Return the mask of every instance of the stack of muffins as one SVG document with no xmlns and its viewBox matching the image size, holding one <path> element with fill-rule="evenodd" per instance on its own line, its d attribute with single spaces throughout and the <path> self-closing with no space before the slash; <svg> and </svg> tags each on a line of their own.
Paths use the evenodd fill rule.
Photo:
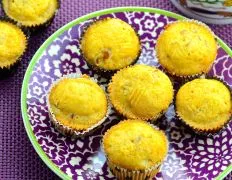
<svg viewBox="0 0 232 180">
<path fill-rule="evenodd" d="M 152 124 L 164 113 L 175 98 L 176 116 L 198 133 L 211 134 L 220 131 L 231 118 L 232 101 L 229 87 L 219 79 L 201 77 L 209 71 L 217 55 L 217 45 L 214 34 L 205 24 L 190 20 L 177 21 L 167 25 L 158 38 L 156 47 L 157 57 L 162 67 L 163 71 L 149 65 L 134 65 L 139 58 L 141 47 L 139 37 L 133 28 L 125 22 L 116 18 L 106 18 L 94 22 L 86 29 L 80 41 L 82 54 L 88 65 L 102 74 L 110 72 L 112 76 L 111 81 L 108 86 L 108 93 L 93 79 L 85 75 L 68 75 L 61 78 L 52 85 L 47 97 L 48 108 L 51 120 L 55 126 L 61 133 L 76 137 L 82 136 L 91 132 L 101 125 L 107 118 L 109 111 L 110 103 L 115 108 L 116 112 L 124 117 L 122 121 L 108 130 L 103 137 L 103 149 L 106 155 L 110 169 L 118 179 L 149 179 L 155 176 L 168 152 L 168 140 L 164 133 Z M 178 91 L 174 99 L 174 89 L 169 76 L 185 83 Z"/>
<path fill-rule="evenodd" d="M 29 34 L 29 32 L 37 30 L 39 28 L 47 26 L 51 23 L 59 7 L 59 0 L 26 0 L 28 1 L 20 0 L 2 0 L 1 3 L 3 11 L 6 15 L 4 17 L 0 17 L 0 73 L 8 73 L 17 65 L 25 51 L 27 47 L 27 43 Z"/>
</svg>

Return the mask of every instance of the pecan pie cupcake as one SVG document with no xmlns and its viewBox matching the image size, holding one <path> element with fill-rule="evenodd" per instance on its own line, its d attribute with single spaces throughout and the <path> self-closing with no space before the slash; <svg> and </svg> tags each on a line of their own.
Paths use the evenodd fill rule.
<svg viewBox="0 0 232 180">
<path fill-rule="evenodd" d="M 159 35 L 156 46 L 157 57 L 159 62 L 165 70 L 172 75 L 184 78 L 190 78 L 198 76 L 207 73 L 210 69 L 217 55 L 217 43 L 214 35 L 210 28 L 204 24 L 195 20 L 181 20 L 169 24 L 165 27 L 164 31 Z"/>
<path fill-rule="evenodd" d="M 97 21 L 91 24 L 85 31 L 82 37 L 81 42 L 81 51 L 87 63 L 97 70 L 108 71 L 114 71 L 128 66 L 134 63 L 138 58 L 140 54 L 140 43 L 139 38 L 134 29 L 130 25 L 123 21 L 117 18 L 106 18 Z"/>
<path fill-rule="evenodd" d="M 25 50 L 27 46 L 27 40 L 26 36 L 22 30 L 14 24 L 4 20 L 0 20 L 0 69 L 2 70 L 9 69 L 13 66 L 19 61 Z"/>
<path fill-rule="evenodd" d="M 69 75 L 60 79 L 54 83 L 48 95 L 47 102 L 51 120 L 55 125 L 55 126 L 61 133 L 77 137 L 81 135 L 85 135 L 94 129 L 102 123 L 106 119 L 108 112 L 108 104 L 106 95 L 104 91 L 96 82 L 86 75 L 80 76 L 72 75 L 74 76 Z"/>
<path fill-rule="evenodd" d="M 152 125 L 144 121 L 140 120 L 125 120 L 116 125 L 112 127 L 107 131 L 103 137 L 103 149 L 106 155 L 108 164 L 111 170 L 116 177 L 123 180 L 125 179 L 138 180 L 150 179 L 156 175 L 159 170 L 161 165 L 167 154 L 168 150 L 168 141 L 164 133 L 156 128 Z"/>
<path fill-rule="evenodd" d="M 212 134 L 217 132 L 224 127 L 224 125 L 231 119 L 232 105 L 231 90 L 225 85 L 221 81 L 214 79 L 196 79 L 185 84 L 181 87 L 177 93 L 175 105 L 176 109 L 177 116 L 186 124 L 192 128 L 197 132 L 201 132 L 207 134 Z"/>
<path fill-rule="evenodd" d="M 29 0 L 25 1 L 21 0 L 2 0 L 2 6 L 5 13 L 8 17 L 24 27 L 32 28 L 33 27 L 43 26 L 44 25 L 49 24 L 54 17 L 59 7 L 59 0 Z"/>
<path fill-rule="evenodd" d="M 119 113 L 128 118 L 132 119 L 155 120 L 167 110 L 169 106 L 173 99 L 173 87 L 171 82 L 167 75 L 160 70 L 155 67 L 144 65 L 136 65 L 121 70 L 116 73 L 112 78 L 112 80 L 108 88 L 110 99 L 114 107 Z"/>
</svg>

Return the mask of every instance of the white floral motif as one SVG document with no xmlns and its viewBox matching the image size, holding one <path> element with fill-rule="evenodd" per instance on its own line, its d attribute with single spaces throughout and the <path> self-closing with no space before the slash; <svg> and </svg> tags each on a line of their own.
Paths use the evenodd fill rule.
<svg viewBox="0 0 232 180">
<path fill-rule="evenodd" d="M 72 157 L 70 161 L 70 163 L 72 166 L 79 165 L 79 164 L 81 160 L 81 158 L 79 157 Z"/>
<path fill-rule="evenodd" d="M 51 68 L 49 65 L 49 61 L 50 60 L 46 59 L 44 65 L 45 68 L 45 72 L 48 72 L 46 73 L 50 72 Z"/>
<path fill-rule="evenodd" d="M 158 64 L 158 62 L 156 56 L 156 52 L 155 52 L 153 47 L 150 47 L 152 46 L 148 43 L 145 43 L 142 48 L 142 50 L 138 63 L 153 65 L 154 67 L 154 65 L 157 66 Z"/>
<path fill-rule="evenodd" d="M 62 74 L 59 69 L 55 69 L 54 71 L 54 75 L 58 76 L 56 77 L 61 77 L 62 75 Z"/>
<path fill-rule="evenodd" d="M 104 164 L 106 161 L 106 159 L 102 151 L 100 149 L 96 154 L 87 158 L 88 161 L 92 163 L 88 164 L 85 164 L 83 167 L 84 170 L 86 170 L 90 169 L 94 171 L 100 175 L 102 175 L 103 171 L 102 173 L 102 168 Z M 104 158 L 101 158 L 102 157 Z"/>
<path fill-rule="evenodd" d="M 73 176 L 73 175 L 70 168 L 67 168 L 66 170 L 66 174 L 71 177 Z"/>
<path fill-rule="evenodd" d="M 60 50 L 60 46 L 58 45 L 51 45 L 49 50 L 48 51 L 49 55 L 52 56 L 57 55 L 59 50 Z"/>
<path fill-rule="evenodd" d="M 65 48 L 71 50 L 72 53 L 78 53 L 76 54 L 80 55 L 80 51 L 76 45 L 69 45 Z"/>
<path fill-rule="evenodd" d="M 75 68 L 77 67 L 81 64 L 80 63 L 78 58 L 71 58 L 70 54 L 66 53 L 64 53 L 60 58 L 60 59 L 53 60 L 53 64 L 55 68 L 54 73 L 57 77 L 61 77 L 63 73 L 64 74 L 74 73 L 72 72 L 74 72 L 82 74 L 81 73 L 79 68 Z"/>
<path fill-rule="evenodd" d="M 215 62 L 213 68 L 212 66 L 213 74 L 222 79 L 227 78 L 229 78 L 229 81 L 226 82 L 230 85 L 231 88 L 232 86 L 232 75 L 231 71 L 232 67 L 232 59 L 229 55 L 225 54 L 217 58 Z M 223 53 L 225 53 L 224 51 Z"/>
<path fill-rule="evenodd" d="M 171 152 L 173 153 L 169 153 L 168 157 L 166 159 L 163 164 L 161 168 L 163 172 L 164 171 L 170 178 L 173 178 L 175 173 L 176 173 L 176 172 L 181 170 L 182 171 L 187 170 L 187 166 L 186 168 L 184 165 L 186 161 L 187 160 L 181 159 L 181 158 L 177 156 L 175 152 Z"/>
<path fill-rule="evenodd" d="M 231 152 L 227 146 L 227 145 L 222 143 L 228 141 L 229 141 L 230 146 L 232 146 L 232 139 L 227 139 L 227 137 L 223 137 L 225 138 L 221 141 L 215 140 L 214 141 L 208 137 L 206 141 L 201 140 L 198 140 L 199 145 L 197 147 L 199 154 L 194 155 L 193 158 L 194 161 L 192 165 L 196 168 L 207 168 L 208 171 L 212 172 L 213 175 L 217 175 L 218 173 L 218 169 L 224 170 L 231 162 L 228 162 L 232 159 L 232 155 Z"/>
<path fill-rule="evenodd" d="M 146 20 L 144 24 L 146 29 L 148 29 L 152 30 L 152 29 L 155 25 L 154 21 L 150 19 L 147 20 L 147 22 Z"/>
<path fill-rule="evenodd" d="M 179 131 L 177 131 L 173 130 L 171 133 L 171 138 L 177 140 L 179 140 L 181 137 L 181 135 Z"/>
<path fill-rule="evenodd" d="M 78 179 L 79 180 L 84 180 L 83 176 L 82 175 L 78 176 L 77 180 Z"/>
<path fill-rule="evenodd" d="M 52 136 L 48 135 L 47 135 L 40 137 L 42 139 L 38 139 L 41 141 L 41 146 L 43 149 L 49 156 L 53 161 L 58 162 L 62 161 L 62 158 L 63 160 L 65 154 L 62 152 L 65 152 L 65 148 L 63 143 L 62 145 L 62 142 L 57 142 L 55 143 Z"/>
<path fill-rule="evenodd" d="M 91 180 L 95 180 L 98 174 L 94 171 L 90 169 L 87 169 L 86 174 L 87 179 Z"/>
<path fill-rule="evenodd" d="M 64 72 L 68 74 L 71 73 L 73 68 L 74 68 L 73 65 L 72 65 L 67 62 L 66 63 L 62 65 L 63 69 Z"/>
<path fill-rule="evenodd" d="M 41 87 L 39 86 L 34 86 L 32 90 L 34 94 L 38 95 L 36 96 L 41 96 L 43 92 Z"/>
<path fill-rule="evenodd" d="M 31 106 L 28 110 L 28 113 L 30 117 L 31 123 L 32 125 L 36 125 L 38 123 L 41 125 L 39 126 L 46 127 L 46 123 L 45 125 L 43 121 L 47 118 L 41 114 L 38 110 L 36 106 L 33 107 L 31 109 Z"/>
</svg>

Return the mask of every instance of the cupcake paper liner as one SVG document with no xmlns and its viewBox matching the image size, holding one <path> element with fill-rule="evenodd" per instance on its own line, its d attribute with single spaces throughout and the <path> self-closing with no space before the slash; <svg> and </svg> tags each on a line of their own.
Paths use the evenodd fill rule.
<svg viewBox="0 0 232 180">
<path fill-rule="evenodd" d="M 163 160 L 157 163 L 151 167 L 144 170 L 131 170 L 120 167 L 110 161 L 110 160 L 105 152 L 104 144 L 102 141 L 102 149 L 106 157 L 108 166 L 117 179 L 122 180 L 128 179 L 133 180 L 148 180 L 154 177 L 159 171 L 163 161 L 165 160 L 167 155 L 163 158 Z M 150 123 L 148 123 L 150 126 L 157 130 L 162 131 L 163 134 L 165 135 L 167 144 L 167 153 L 169 148 L 169 143 L 167 138 L 164 132 L 157 127 Z M 107 134 L 107 130 L 105 134 Z"/>
<path fill-rule="evenodd" d="M 111 101 L 113 107 L 117 114 L 121 115 L 125 118 L 134 119 L 140 119 L 146 121 L 151 122 L 153 123 L 157 121 L 157 119 L 158 119 L 165 114 L 169 107 L 173 102 L 173 99 L 172 100 L 166 109 L 164 109 L 160 112 L 154 116 L 149 118 L 138 117 L 134 118 L 128 117 L 128 115 L 124 112 L 122 112 L 118 109 L 120 109 L 119 105 L 120 107 L 119 103 L 112 103 L 112 101 L 110 97 L 110 94 L 109 97 Z M 110 86 L 112 82 L 112 77 L 108 85 L 107 91 L 109 95 L 111 90 Z M 131 65 L 129 66 L 119 70 L 118 72 L 127 68 L 133 67 L 133 65 Z M 173 98 L 174 98 L 175 91 L 173 87 L 173 90 Z M 172 84 L 172 87 L 173 85 L 173 83 L 170 78 L 169 78 Z M 117 74 L 116 72 L 113 76 Z"/>
<path fill-rule="evenodd" d="M 86 58 L 83 52 L 81 47 L 81 43 L 83 39 L 84 35 L 89 27 L 95 23 L 99 21 L 103 21 L 111 17 L 105 17 L 107 18 L 103 18 L 95 19 L 85 27 L 82 33 L 79 41 L 80 43 L 80 51 L 81 55 L 87 64 L 90 68 L 104 76 L 111 76 L 119 70 L 120 70 L 120 69 L 110 70 L 105 69 L 95 65 L 91 64 L 86 60 L 89 58 Z M 121 69 L 125 68 L 130 66 L 136 64 L 140 57 L 142 51 L 141 40 L 139 35 L 135 29 L 134 27 L 133 27 L 129 24 L 134 30 L 139 40 L 140 44 L 140 49 L 137 56 L 131 64 L 122 68 Z M 114 18 L 117 19 L 119 18 Z M 111 19 L 113 19 L 112 17 Z"/>
<path fill-rule="evenodd" d="M 176 113 L 176 119 L 180 120 L 183 124 L 195 132 L 196 134 L 205 136 L 212 137 L 216 135 L 220 135 L 226 128 L 226 127 L 231 120 L 231 117 L 222 127 L 214 128 L 216 129 L 206 130 L 201 130 L 193 127 L 188 124 L 179 116 L 177 112 Z"/>
<path fill-rule="evenodd" d="M 175 118 L 176 116 L 176 119 L 180 120 L 184 125 L 193 130 L 196 134 L 201 135 L 212 137 L 213 136 L 221 134 L 226 128 L 227 125 L 231 122 L 232 118 L 232 113 L 230 117 L 222 126 L 218 126 L 217 128 L 205 129 L 203 130 L 192 127 L 191 125 L 186 122 L 185 121 L 178 113 L 178 111 L 176 109 L 176 101 L 174 104 L 174 108 L 176 113 Z M 212 77 L 208 76 L 202 76 L 203 79 L 214 79 L 220 81 L 222 83 L 229 89 L 231 97 L 232 97 L 232 92 L 230 87 L 226 82 L 219 78 L 215 76 Z"/>
<path fill-rule="evenodd" d="M 49 117 L 52 123 L 59 132 L 64 135 L 70 136 L 75 139 L 76 138 L 85 136 L 90 134 L 102 125 L 102 124 L 107 118 L 111 110 L 111 106 L 109 100 L 108 95 L 105 93 L 107 99 L 107 111 L 104 118 L 99 121 L 95 124 L 86 129 L 80 130 L 75 130 L 65 125 L 64 125 L 57 120 L 52 110 L 49 100 L 50 93 L 53 87 L 59 82 L 64 79 L 66 79 L 73 78 L 73 79 L 82 77 L 84 75 L 80 74 L 77 74 L 73 73 L 64 76 L 55 81 L 50 88 L 46 97 L 46 100 L 48 108 Z M 98 84 L 104 91 L 105 92 L 105 87 L 101 85 L 99 85 L 97 80 L 91 77 L 90 78 L 90 79 Z"/>
<path fill-rule="evenodd" d="M 164 71 L 165 72 L 170 76 L 174 78 L 174 79 L 178 81 L 182 81 L 186 82 L 192 80 L 201 76 L 202 75 L 207 74 L 213 65 L 213 62 L 209 68 L 208 68 L 207 72 L 200 72 L 196 74 L 190 75 L 177 75 L 176 73 L 168 71 L 162 64 L 160 64 L 162 68 Z M 172 24 L 178 23 L 179 21 L 186 22 L 193 22 L 202 26 L 209 30 L 211 33 L 215 38 L 215 39 L 217 43 L 216 36 L 214 33 L 207 25 L 200 21 L 193 19 L 185 19 L 183 20 L 179 20 L 171 22 L 168 24 L 166 26 L 163 31 L 162 30 L 159 36 L 165 31 L 166 27 L 170 26 Z M 159 63 L 159 58 L 158 53 L 157 53 L 156 54 L 156 57 L 158 60 Z M 156 53 L 157 51 L 157 47 L 156 45 L 155 48 Z M 217 57 L 215 57 L 214 62 L 216 58 Z"/>
<path fill-rule="evenodd" d="M 30 36 L 30 32 L 24 29 L 23 29 L 16 24 L 15 23 L 15 22 L 10 19 L 6 17 L 0 17 L 0 22 L 6 22 L 11 24 L 17 27 L 23 32 L 26 44 L 25 43 L 25 48 L 22 54 L 17 58 L 13 64 L 8 64 L 10 65 L 0 67 L 0 75 L 1 75 L 0 79 L 13 73 L 16 69 L 20 63 L 22 58 L 26 51 L 27 50 L 28 42 Z"/>
<path fill-rule="evenodd" d="M 130 118 L 125 115 L 125 113 L 122 113 L 116 109 L 114 105 L 112 103 L 112 107 L 118 116 L 122 117 L 124 119 L 128 119 L 126 118 L 133 119 L 140 119 L 148 122 L 155 123 L 157 123 L 155 122 L 165 114 L 167 110 L 163 111 L 162 111 L 155 116 L 151 118 L 147 119 L 148 118 L 139 118 L 141 117 L 134 118 Z"/>
<path fill-rule="evenodd" d="M 16 20 L 7 15 L 7 14 L 4 8 L 3 7 L 3 0 L 1 0 L 0 4 L 1 4 L 4 15 L 4 17 L 8 18 L 9 19 L 16 24 L 17 24 L 17 26 L 26 31 L 28 31 L 33 32 L 33 33 L 38 31 L 39 30 L 43 29 L 49 26 L 53 21 L 60 7 L 61 1 L 59 0 L 57 0 L 58 5 L 57 8 L 52 17 L 43 23 L 32 25 L 27 26 L 22 24 Z"/>
<path fill-rule="evenodd" d="M 119 167 L 115 165 L 109 161 L 107 163 L 109 167 L 112 172 L 117 178 L 117 179 L 122 180 L 128 179 L 133 180 L 147 180 L 152 178 L 153 177 L 159 172 L 161 164 L 158 164 L 149 169 L 142 171 L 143 170 L 134 171 L 122 168 Z"/>
<path fill-rule="evenodd" d="M 201 76 L 206 74 L 208 73 L 203 73 L 203 72 L 198 74 L 190 75 L 187 76 L 177 75 L 174 73 L 169 72 L 168 70 L 161 65 L 162 69 L 169 77 L 170 79 L 170 77 L 179 82 L 180 83 L 185 83 L 194 79 L 201 77 Z"/>
</svg>

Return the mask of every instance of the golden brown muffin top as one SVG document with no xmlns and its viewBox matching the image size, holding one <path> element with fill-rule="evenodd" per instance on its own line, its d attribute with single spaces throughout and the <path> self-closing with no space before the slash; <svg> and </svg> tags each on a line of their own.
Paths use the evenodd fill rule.
<svg viewBox="0 0 232 180">
<path fill-rule="evenodd" d="M 92 65 L 96 66 L 101 69 L 110 70 L 117 70 L 125 67 L 131 64 L 136 60 L 139 55 L 140 51 L 140 44 L 139 39 L 136 33 L 132 27 L 128 24 L 120 19 L 114 18 L 107 18 L 95 22 L 91 25 L 88 28 L 84 34 L 81 41 L 81 46 L 82 52 L 87 62 Z"/>
<path fill-rule="evenodd" d="M 147 120 L 155 118 L 161 113 L 167 109 L 172 101 L 173 97 L 173 89 L 172 84 L 168 76 L 158 69 L 157 68 L 145 65 L 136 65 L 121 70 L 113 76 L 112 81 L 109 85 L 109 92 L 111 101 L 115 108 L 122 114 L 128 118 L 137 118 Z"/>
<path fill-rule="evenodd" d="M 49 96 L 49 100 L 52 112 L 55 116 L 56 120 L 62 124 L 76 130 L 86 129 L 94 125 L 104 118 L 106 114 L 107 110 L 107 99 L 104 90 L 96 83 L 87 76 L 85 75 L 79 78 L 66 78 L 59 81 L 51 90 Z"/>
<path fill-rule="evenodd" d="M 109 129 L 105 134 L 103 138 L 103 142 L 104 150 L 110 162 L 119 167 L 131 170 L 145 170 L 161 163 L 164 159 L 167 153 L 168 149 L 168 144 L 167 139 L 165 135 L 162 131 L 156 129 L 146 122 L 139 120 L 125 120 L 114 126 Z"/>
<path fill-rule="evenodd" d="M 196 79 L 189 82 L 182 86 L 178 92 L 176 98 L 176 110 L 179 116 L 188 124 L 192 127 L 197 129 L 204 130 L 217 129 L 221 127 L 228 121 L 231 116 L 232 108 L 232 101 L 230 91 L 223 83 L 217 80 L 213 79 Z"/>
<path fill-rule="evenodd" d="M 189 76 L 208 72 L 216 58 L 217 52 L 217 43 L 215 39 L 214 35 L 208 27 L 202 23 L 196 21 L 190 20 L 181 20 L 167 25 L 165 29 L 158 38 L 156 48 L 158 59 L 160 63 L 166 70 L 172 74 L 179 76 Z"/>
<path fill-rule="evenodd" d="M 0 66 L 1 68 L 6 67 L 8 67 L 14 64 L 20 57 L 24 52 L 26 48 L 27 44 L 26 36 L 25 35 L 22 30 L 15 25 L 11 23 L 3 21 L 0 21 Z"/>
<path fill-rule="evenodd" d="M 52 18 L 58 8 L 59 4 L 58 0 L 9 0 L 3 0 L 2 5 L 3 3 L 3 8 L 5 12 L 9 17 L 18 22 L 24 26 L 33 26 L 43 24 Z"/>
</svg>

